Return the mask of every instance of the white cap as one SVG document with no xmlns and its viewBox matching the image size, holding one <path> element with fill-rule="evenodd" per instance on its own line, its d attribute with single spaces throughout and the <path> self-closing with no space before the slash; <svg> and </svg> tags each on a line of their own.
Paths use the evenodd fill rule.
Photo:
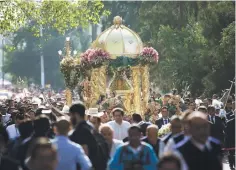
<svg viewBox="0 0 236 170">
<path fill-rule="evenodd" d="M 53 111 L 51 110 L 47 109 L 49 110 L 42 110 L 42 113 L 45 114 L 49 114 Z"/>
<path fill-rule="evenodd" d="M 104 112 L 98 112 L 98 108 L 90 108 L 86 111 L 86 115 L 89 115 L 95 117 L 100 117 L 104 115 Z"/>
</svg>

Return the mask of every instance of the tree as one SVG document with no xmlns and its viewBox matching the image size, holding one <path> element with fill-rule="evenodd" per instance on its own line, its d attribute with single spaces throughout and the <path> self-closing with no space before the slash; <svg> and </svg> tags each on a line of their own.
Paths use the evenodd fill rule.
<svg viewBox="0 0 236 170">
<path fill-rule="evenodd" d="M 234 27 L 235 15 L 234 17 L 235 2 L 156 2 L 143 2 L 139 11 L 141 35 L 143 41 L 155 47 L 158 51 L 160 55 L 159 65 L 151 67 L 151 78 L 158 86 L 167 91 L 173 88 L 183 89 L 186 84 L 190 84 L 190 89 L 193 94 L 199 95 L 203 93 L 208 94 L 220 91 L 228 86 L 228 80 L 233 78 L 235 66 L 234 53 L 235 46 L 234 39 L 235 32 Z"/>
<path fill-rule="evenodd" d="M 88 26 L 89 22 L 96 23 L 100 20 L 100 15 L 107 15 L 108 11 L 103 9 L 104 4 L 100 1 L 91 1 L 83 0 L 71 2 L 72 1 L 56 1 L 46 0 L 38 2 L 34 1 L 9 0 L 0 3 L 0 34 L 6 35 L 17 30 L 22 27 L 27 26 L 30 21 L 34 21 L 35 23 L 31 28 L 35 35 L 39 36 L 40 25 L 41 26 L 48 29 L 51 28 L 56 30 L 62 34 L 71 29 L 80 27 L 84 27 Z"/>
<path fill-rule="evenodd" d="M 109 11 L 110 11 L 110 15 L 109 15 L 102 20 L 103 27 L 102 29 L 104 30 L 109 27 L 113 24 L 113 18 L 118 15 L 119 16 L 121 16 L 123 20 L 123 24 L 135 31 L 137 32 L 139 31 L 138 27 L 139 23 L 139 10 L 141 6 L 142 2 L 140 1 L 105 1 L 104 4 L 104 8 Z"/>
</svg>

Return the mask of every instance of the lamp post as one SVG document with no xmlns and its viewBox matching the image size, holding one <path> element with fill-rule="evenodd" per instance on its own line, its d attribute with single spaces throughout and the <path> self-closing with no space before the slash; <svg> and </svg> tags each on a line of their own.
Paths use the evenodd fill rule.
<svg viewBox="0 0 236 170">
<path fill-rule="evenodd" d="M 4 38 L 2 35 L 2 69 L 1 67 L 2 74 L 2 78 L 1 76 L 2 80 L 2 88 L 4 88 L 5 75 L 4 70 L 4 46 L 5 40 L 4 42 Z"/>
<path fill-rule="evenodd" d="M 40 26 L 40 34 L 41 44 L 40 55 L 40 59 L 41 73 L 41 86 L 44 90 L 45 86 L 45 79 L 44 64 L 44 59 L 42 45 L 43 30 L 42 26 Z"/>
</svg>

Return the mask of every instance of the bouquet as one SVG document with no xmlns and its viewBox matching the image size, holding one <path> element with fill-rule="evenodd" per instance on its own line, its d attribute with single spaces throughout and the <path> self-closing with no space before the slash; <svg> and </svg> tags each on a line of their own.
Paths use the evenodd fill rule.
<svg viewBox="0 0 236 170">
<path fill-rule="evenodd" d="M 66 87 L 71 88 L 69 89 L 74 89 L 78 82 L 79 77 L 80 69 L 79 65 L 76 63 L 72 57 L 66 57 L 61 61 L 60 65 L 60 69 L 65 79 L 65 83 Z"/>
<path fill-rule="evenodd" d="M 72 70 L 73 70 L 75 65 L 74 60 L 72 57 L 67 57 L 63 58 L 63 59 L 60 63 L 60 69 L 64 76 L 67 75 L 69 75 L 71 71 Z"/>
<path fill-rule="evenodd" d="M 169 133 L 170 133 L 171 129 L 170 131 L 170 123 L 169 123 L 165 125 L 161 125 L 163 126 L 159 129 L 158 133 L 158 137 L 162 137 Z"/>
<path fill-rule="evenodd" d="M 109 60 L 110 58 L 110 54 L 105 51 L 99 48 L 95 48 L 97 49 L 88 49 L 85 53 L 81 54 L 81 64 L 82 66 L 91 67 L 89 66 L 94 67 L 98 67 L 102 65 L 103 63 L 104 62 Z"/>
<path fill-rule="evenodd" d="M 157 63 L 159 59 L 159 55 L 157 51 L 153 48 L 151 47 L 146 47 L 144 48 L 143 49 L 141 53 L 140 53 L 138 57 L 141 62 L 142 63 L 146 64 L 153 63 Z"/>
</svg>

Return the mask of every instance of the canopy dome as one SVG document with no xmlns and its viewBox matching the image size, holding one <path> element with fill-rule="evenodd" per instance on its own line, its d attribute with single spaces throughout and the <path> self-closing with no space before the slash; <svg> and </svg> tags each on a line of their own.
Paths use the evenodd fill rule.
<svg viewBox="0 0 236 170">
<path fill-rule="evenodd" d="M 113 21 L 114 25 L 110 27 L 100 34 L 97 38 L 93 43 L 93 48 L 101 48 L 106 51 L 110 54 L 112 59 L 114 59 L 117 57 L 122 56 L 129 57 L 133 58 L 139 54 L 143 48 L 143 44 L 138 34 L 133 31 L 122 24 L 122 19 L 120 16 L 116 16 Z"/>
</svg>

